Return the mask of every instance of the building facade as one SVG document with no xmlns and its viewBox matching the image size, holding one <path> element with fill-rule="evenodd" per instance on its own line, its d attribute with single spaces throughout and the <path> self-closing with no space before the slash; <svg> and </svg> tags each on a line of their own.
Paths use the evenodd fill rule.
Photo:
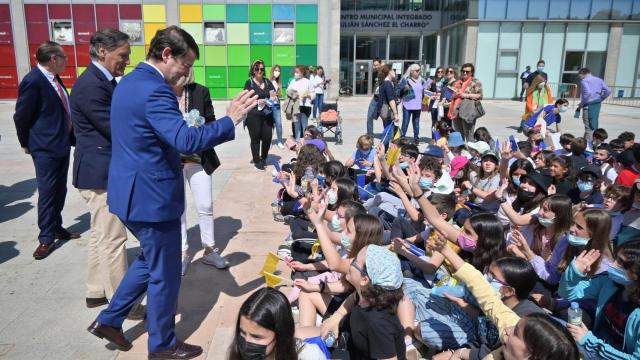
<svg viewBox="0 0 640 360">
<path fill-rule="evenodd" d="M 201 57 L 195 64 L 196 81 L 209 87 L 213 98 L 226 99 L 236 95 L 247 79 L 249 64 L 256 59 L 264 59 L 268 71 L 275 63 L 282 67 L 286 85 L 296 64 L 324 66 L 328 77 L 332 79 L 329 98 L 337 96 L 339 90 L 356 95 L 370 95 L 374 89 L 372 59 L 378 57 L 385 60 L 401 75 L 411 63 L 420 63 L 426 72 L 432 73 L 437 66 L 460 65 L 468 61 L 476 65 L 476 76 L 483 82 L 485 98 L 514 98 L 520 90 L 519 76 L 528 64 L 534 69 L 538 59 L 545 59 L 550 84 L 557 95 L 575 95 L 578 69 L 587 66 L 614 88 L 614 97 L 640 97 L 640 0 L 262 0 L 0 0 L 0 98 L 15 98 L 19 79 L 35 65 L 34 51 L 43 40 L 54 40 L 62 43 L 69 58 L 69 66 L 62 78 L 70 88 L 89 62 L 88 41 L 93 31 L 105 27 L 119 28 L 129 34 L 132 42 L 131 67 L 143 59 L 148 45 L 156 30 L 172 24 L 180 25 L 192 34 L 200 46 Z"/>
</svg>

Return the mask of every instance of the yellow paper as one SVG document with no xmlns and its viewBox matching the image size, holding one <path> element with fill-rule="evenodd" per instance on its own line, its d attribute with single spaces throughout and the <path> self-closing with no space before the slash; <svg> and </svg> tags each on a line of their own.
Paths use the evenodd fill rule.
<svg viewBox="0 0 640 360">
<path fill-rule="evenodd" d="M 264 275 L 264 273 L 274 273 L 277 265 L 280 260 L 280 258 L 272 252 L 268 253 L 263 266 L 259 274 L 260 275 Z"/>
<path fill-rule="evenodd" d="M 273 287 L 283 282 L 287 284 L 288 285 L 293 285 L 292 281 L 279 276 L 272 273 L 266 272 L 264 274 L 263 273 L 267 287 Z"/>
<path fill-rule="evenodd" d="M 400 150 L 401 149 L 396 147 L 390 149 L 387 154 L 387 165 L 391 166 L 392 165 L 396 162 L 399 157 L 401 152 Z"/>
<path fill-rule="evenodd" d="M 311 252 L 311 256 L 314 258 L 317 252 L 320 248 L 321 245 L 319 239 L 316 239 L 316 240 L 312 246 Z"/>
</svg>

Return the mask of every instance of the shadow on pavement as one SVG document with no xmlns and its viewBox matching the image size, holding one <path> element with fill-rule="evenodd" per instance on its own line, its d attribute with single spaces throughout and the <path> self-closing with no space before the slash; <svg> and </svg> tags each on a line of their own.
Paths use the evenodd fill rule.
<svg viewBox="0 0 640 360">
<path fill-rule="evenodd" d="M 21 216 L 34 207 L 34 206 L 30 201 L 9 205 L 10 204 L 20 200 L 30 199 L 37 189 L 36 178 L 21 181 L 9 186 L 0 185 L 0 223 L 8 221 L 17 218 Z"/>
<path fill-rule="evenodd" d="M 222 254 L 228 243 L 231 238 L 235 237 L 242 226 L 242 222 L 240 219 L 236 219 L 229 216 L 222 216 L 214 218 L 214 232 L 215 248 L 218 248 L 220 254 Z M 189 247 L 188 253 L 191 258 L 202 249 L 201 238 L 201 234 L 199 225 L 195 225 L 187 230 L 187 240 Z M 187 218 L 188 223 L 192 221 Z"/>
<path fill-rule="evenodd" d="M 2 241 L 4 242 L 0 242 L 0 264 L 1 264 L 19 255 L 20 251 L 16 249 L 17 242 L 13 241 Z"/>
</svg>

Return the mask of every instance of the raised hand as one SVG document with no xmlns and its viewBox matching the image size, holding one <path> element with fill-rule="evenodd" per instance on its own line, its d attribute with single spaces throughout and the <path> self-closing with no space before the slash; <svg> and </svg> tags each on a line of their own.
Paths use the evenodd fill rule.
<svg viewBox="0 0 640 360">
<path fill-rule="evenodd" d="M 253 90 L 244 90 L 230 102 L 227 107 L 227 114 L 233 121 L 234 125 L 238 125 L 245 118 L 247 114 L 252 108 L 256 106 L 258 97 L 259 96 L 255 95 Z"/>
<path fill-rule="evenodd" d="M 501 157 L 502 159 L 509 160 L 513 155 L 510 142 L 508 141 L 503 141 L 505 142 L 501 143 L 500 149 Z"/>
<path fill-rule="evenodd" d="M 414 196 L 417 195 L 421 194 L 423 192 L 419 185 L 420 175 L 420 170 L 418 164 L 414 163 L 410 165 L 408 171 L 408 179 L 410 188 Z"/>
<path fill-rule="evenodd" d="M 592 249 L 587 252 L 586 250 L 582 251 L 576 258 L 574 261 L 574 264 L 577 270 L 583 274 L 587 273 L 591 270 L 591 266 L 597 261 L 600 256 L 600 250 Z"/>
<path fill-rule="evenodd" d="M 447 247 L 448 247 L 448 241 L 445 236 L 438 232 L 431 240 L 427 242 L 427 247 L 428 245 L 429 250 L 434 251 L 440 252 Z"/>
<path fill-rule="evenodd" d="M 407 196 L 406 195 L 402 187 L 397 181 L 393 180 L 390 183 L 390 190 L 394 192 L 399 197 L 403 195 Z"/>
</svg>

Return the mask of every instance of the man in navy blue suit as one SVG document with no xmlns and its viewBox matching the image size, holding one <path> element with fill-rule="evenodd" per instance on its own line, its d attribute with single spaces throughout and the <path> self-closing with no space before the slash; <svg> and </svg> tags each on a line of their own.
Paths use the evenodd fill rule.
<svg viewBox="0 0 640 360">
<path fill-rule="evenodd" d="M 107 184 L 109 165 L 111 158 L 111 138 L 110 115 L 112 94 L 117 84 L 116 77 L 124 76 L 124 71 L 129 62 L 130 48 L 128 35 L 118 30 L 106 28 L 98 31 L 91 36 L 89 53 L 92 61 L 75 83 L 70 101 L 72 119 L 76 141 L 73 168 L 73 184 L 79 191 L 89 208 L 91 217 L 91 237 L 88 244 L 88 263 L 86 283 L 86 306 L 91 308 L 107 304 L 112 297 L 127 269 L 127 259 L 125 245 L 127 238 L 126 228 L 117 216 L 109 212 L 107 204 Z"/>
<path fill-rule="evenodd" d="M 56 239 L 66 240 L 79 237 L 78 233 L 71 233 L 62 227 L 62 212 L 65 201 L 70 148 L 75 142 L 69 108 L 69 99 L 66 89 L 59 76 L 66 68 L 67 58 L 62 47 L 57 43 L 49 41 L 44 43 L 37 49 L 36 56 L 38 63 L 21 81 L 15 109 L 14 120 L 20 145 L 25 153 L 31 155 L 34 163 L 38 190 L 38 209 L 39 245 L 32 256 L 37 260 L 46 258 L 54 249 Z"/>
<path fill-rule="evenodd" d="M 187 75 L 199 53 L 198 47 L 191 35 L 178 27 L 172 26 L 158 32 L 151 41 L 146 61 L 140 64 L 118 84 L 113 94 L 111 109 L 112 154 L 108 180 L 108 203 L 110 211 L 118 216 L 140 242 L 142 252 L 129 268 L 108 306 L 88 328 L 90 333 L 113 342 L 120 350 L 131 349 L 131 343 L 125 338 L 121 326 L 132 306 L 147 292 L 148 359 L 190 359 L 203 353 L 201 347 L 187 344 L 177 340 L 175 333 L 175 317 L 181 277 L 181 241 L 180 218 L 184 209 L 184 184 L 179 153 L 188 154 L 198 152 L 234 138 L 235 125 L 241 122 L 251 108 L 257 105 L 257 96 L 253 96 L 253 91 L 244 91 L 230 103 L 225 117 L 200 127 L 189 127 L 183 119 L 176 96 L 170 85 Z"/>
</svg>

